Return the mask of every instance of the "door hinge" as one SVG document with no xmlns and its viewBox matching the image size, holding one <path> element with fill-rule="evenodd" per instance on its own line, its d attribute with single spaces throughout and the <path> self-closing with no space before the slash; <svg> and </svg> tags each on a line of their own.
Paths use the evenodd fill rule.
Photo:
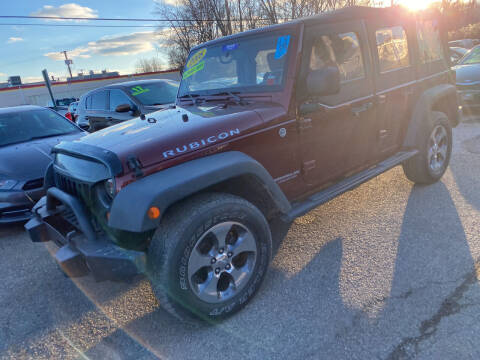
<svg viewBox="0 0 480 360">
<path fill-rule="evenodd" d="M 312 128 L 312 122 L 311 118 L 306 118 L 300 117 L 298 120 L 298 128 L 300 132 L 304 131 L 308 129 Z"/>
</svg>

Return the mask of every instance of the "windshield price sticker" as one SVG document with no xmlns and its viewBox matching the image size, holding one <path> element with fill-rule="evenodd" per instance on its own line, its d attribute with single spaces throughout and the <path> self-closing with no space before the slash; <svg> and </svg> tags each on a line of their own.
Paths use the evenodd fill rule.
<svg viewBox="0 0 480 360">
<path fill-rule="evenodd" d="M 207 49 L 205 48 L 201 50 L 200 50 L 193 55 L 187 63 L 186 67 L 189 69 L 193 67 L 199 63 L 205 56 L 207 52 Z"/>
<path fill-rule="evenodd" d="M 145 89 L 141 86 L 136 86 L 132 88 L 131 87 L 132 95 L 132 96 L 136 96 L 144 93 L 149 91 L 151 90 L 147 88 Z"/>
<path fill-rule="evenodd" d="M 238 43 L 234 43 L 236 44 L 232 44 L 224 45 L 222 46 L 222 50 L 223 52 L 227 52 L 232 51 L 238 49 L 239 45 Z"/>
<path fill-rule="evenodd" d="M 288 51 L 289 44 L 291 36 L 290 35 L 286 35 L 286 36 L 279 37 L 277 41 L 277 45 L 275 55 L 275 59 L 279 59 L 286 55 Z"/>
<path fill-rule="evenodd" d="M 187 79 L 189 77 L 202 70 L 204 70 L 203 69 L 205 65 L 205 61 L 201 61 L 201 62 L 190 68 L 183 74 L 183 79 Z"/>
</svg>

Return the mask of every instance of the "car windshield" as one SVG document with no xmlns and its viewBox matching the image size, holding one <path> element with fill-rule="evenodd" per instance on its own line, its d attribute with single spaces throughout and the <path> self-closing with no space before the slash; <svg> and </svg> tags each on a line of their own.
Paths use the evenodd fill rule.
<svg viewBox="0 0 480 360">
<path fill-rule="evenodd" d="M 55 112 L 47 109 L 41 109 L 39 110 L 21 111 L 13 113 L 0 114 L 0 146 L 4 146 L 16 143 L 29 141 L 34 139 L 43 138 L 81 131 L 77 127 Z"/>
<path fill-rule="evenodd" d="M 131 96 L 138 100 L 141 104 L 146 105 L 161 105 L 174 103 L 175 101 L 178 90 L 178 83 L 171 81 L 158 81 L 160 82 L 142 84 L 131 86 L 128 90 Z"/>
<path fill-rule="evenodd" d="M 179 97 L 191 95 L 204 95 L 229 92 L 265 92 L 279 90 L 283 88 L 287 66 L 287 59 L 292 37 L 289 33 L 271 33 L 263 35 L 259 35 L 237 38 L 197 49 L 191 52 L 185 66 L 179 92 Z"/>
<path fill-rule="evenodd" d="M 480 63 L 480 46 L 477 46 L 472 49 L 466 54 L 462 60 L 460 60 L 459 64 L 463 65 L 470 64 L 476 64 Z"/>
</svg>

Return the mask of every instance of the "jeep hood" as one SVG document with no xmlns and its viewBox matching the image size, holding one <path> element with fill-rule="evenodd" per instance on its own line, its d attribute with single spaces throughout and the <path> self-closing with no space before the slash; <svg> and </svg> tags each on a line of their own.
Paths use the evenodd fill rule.
<svg viewBox="0 0 480 360">
<path fill-rule="evenodd" d="M 265 104 L 254 103 L 247 105 L 230 105 L 223 107 L 224 103 L 218 104 L 205 103 L 204 105 L 194 106 L 180 106 L 148 114 L 144 120 L 136 118 L 99 131 L 82 138 L 81 143 L 97 146 L 115 153 L 123 163 L 124 174 L 130 172 L 126 164 L 127 159 L 132 156 L 137 157 L 143 169 L 157 163 L 223 143 L 254 130 L 263 124 L 262 118 L 259 114 L 284 112 L 283 108 L 276 104 Z"/>
</svg>

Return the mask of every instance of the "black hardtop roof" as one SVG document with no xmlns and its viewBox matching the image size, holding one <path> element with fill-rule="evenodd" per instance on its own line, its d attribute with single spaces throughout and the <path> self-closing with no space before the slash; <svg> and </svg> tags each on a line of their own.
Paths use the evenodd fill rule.
<svg viewBox="0 0 480 360">
<path fill-rule="evenodd" d="M 388 18 L 388 17 L 396 19 L 399 17 L 414 16 L 406 8 L 398 6 L 383 8 L 379 8 L 360 6 L 352 6 L 336 10 L 326 12 L 313 16 L 297 19 L 279 24 L 272 25 L 235 34 L 212 40 L 196 46 L 192 50 L 222 42 L 231 40 L 248 35 L 267 33 L 273 31 L 286 29 L 295 27 L 302 23 L 308 26 L 324 23 L 329 23 L 342 22 L 351 20 L 355 20 L 375 18 Z"/>
</svg>

